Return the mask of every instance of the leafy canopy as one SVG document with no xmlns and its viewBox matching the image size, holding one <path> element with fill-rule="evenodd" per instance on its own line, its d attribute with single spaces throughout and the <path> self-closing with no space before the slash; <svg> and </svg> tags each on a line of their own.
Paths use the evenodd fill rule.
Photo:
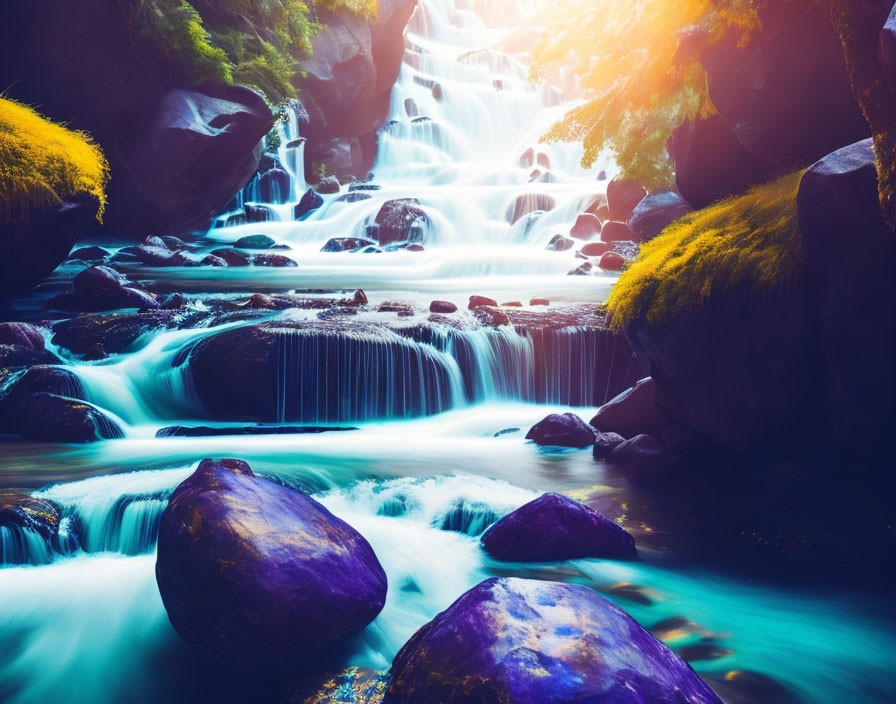
<svg viewBox="0 0 896 704">
<path fill-rule="evenodd" d="M 534 50 L 531 78 L 539 81 L 551 67 L 568 66 L 580 79 L 585 103 L 571 111 L 544 136 L 545 141 L 583 141 L 585 149 L 583 164 L 588 169 L 603 149 L 613 149 L 624 177 L 635 179 L 652 190 L 667 186 L 672 180 L 672 168 L 664 149 L 672 130 L 686 121 L 715 113 L 707 94 L 705 72 L 694 59 L 677 55 L 680 36 L 701 36 L 712 43 L 734 30 L 744 43 L 758 27 L 757 0 L 558 0 L 549 7 L 552 19 Z"/>
<path fill-rule="evenodd" d="M 744 195 L 723 200 L 674 222 L 657 237 L 643 245 L 639 256 L 614 285 L 607 302 L 613 326 L 620 329 L 635 318 L 644 316 L 649 321 L 662 322 L 705 305 L 714 294 L 741 285 L 756 293 L 785 292 L 796 279 L 802 264 L 802 242 L 798 225 L 797 197 L 802 171 L 767 184 L 755 187 Z"/>
<path fill-rule="evenodd" d="M 106 200 L 105 187 L 108 175 L 108 165 L 100 148 L 84 133 L 70 130 L 43 117 L 29 107 L 8 99 L 0 98 L 0 222 L 26 219 L 33 209 L 55 204 L 84 192 L 94 195 L 101 204 L 96 218 L 101 219 Z"/>
</svg>

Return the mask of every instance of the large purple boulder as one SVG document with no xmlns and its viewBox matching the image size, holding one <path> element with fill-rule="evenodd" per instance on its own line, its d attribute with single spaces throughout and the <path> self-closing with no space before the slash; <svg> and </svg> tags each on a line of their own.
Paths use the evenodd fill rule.
<svg viewBox="0 0 896 704">
<path fill-rule="evenodd" d="M 457 704 L 473 702 L 511 702 L 515 704 L 557 704 L 575 702 L 602 704 L 722 704 L 720 700 L 689 666 L 620 609 L 585 586 L 512 578 L 486 580 L 465 594 L 412 637 L 395 658 L 383 704 Z"/>
<path fill-rule="evenodd" d="M 489 554 L 500 560 L 518 562 L 543 562 L 585 558 L 596 558 L 633 552 L 635 544 L 634 538 L 619 525 L 587 506 L 555 493 L 548 493 L 528 503 L 504 517 L 488 529 L 481 539 L 482 546 Z"/>
<path fill-rule="evenodd" d="M 594 429 L 583 421 L 580 417 L 573 413 L 551 414 L 533 426 L 526 435 L 526 439 L 532 439 L 537 445 L 562 447 L 581 448 L 591 446 L 594 441 L 595 433 Z"/>
<path fill-rule="evenodd" d="M 309 496 L 256 476 L 244 461 L 229 459 L 217 461 L 206 459 L 174 492 L 160 522 L 156 575 L 162 599 L 173 627 L 183 639 L 214 661 L 233 669 L 257 669 L 293 665 L 328 645 L 367 626 L 384 607 L 388 580 L 370 545 L 361 535 Z"/>
<path fill-rule="evenodd" d="M 666 192 L 646 196 L 635 208 L 629 217 L 627 223 L 629 227 L 635 235 L 637 241 L 646 241 L 653 238 L 669 225 L 694 210 L 681 196 L 673 192 Z"/>
</svg>

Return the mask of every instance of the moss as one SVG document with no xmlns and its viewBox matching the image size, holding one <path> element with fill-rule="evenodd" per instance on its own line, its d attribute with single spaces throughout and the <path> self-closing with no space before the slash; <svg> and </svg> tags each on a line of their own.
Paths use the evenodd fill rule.
<svg viewBox="0 0 896 704">
<path fill-rule="evenodd" d="M 724 200 L 689 215 L 671 224 L 656 238 L 644 245 L 638 258 L 619 278 L 607 301 L 613 328 L 620 329 L 638 316 L 657 323 L 706 306 L 714 295 L 743 284 L 757 294 L 787 291 L 795 281 L 801 269 L 802 251 L 797 212 L 797 195 L 802 172 L 751 189 L 746 195 Z"/>
<path fill-rule="evenodd" d="M 0 98 L 0 222 L 25 219 L 33 209 L 65 201 L 80 193 L 86 192 L 95 196 L 101 204 L 96 218 L 101 219 L 106 200 L 105 190 L 108 174 L 108 165 L 100 148 L 84 133 L 70 130 L 39 115 L 35 110 L 11 100 Z"/>
</svg>

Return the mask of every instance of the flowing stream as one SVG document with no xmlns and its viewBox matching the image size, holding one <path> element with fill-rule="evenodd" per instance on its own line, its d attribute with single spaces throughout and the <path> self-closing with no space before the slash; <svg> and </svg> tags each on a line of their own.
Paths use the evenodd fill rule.
<svg viewBox="0 0 896 704">
<path fill-rule="evenodd" d="M 247 701 L 246 697 L 177 638 L 167 620 L 153 576 L 158 523 L 168 497 L 204 457 L 239 457 L 257 472 L 309 492 L 368 538 L 389 576 L 387 606 L 373 624 L 329 657 L 333 670 L 353 664 L 382 671 L 413 632 L 471 587 L 489 576 L 515 574 L 589 584 L 614 600 L 648 628 L 675 622 L 663 637 L 714 684 L 733 671 L 757 672 L 782 684 L 794 703 L 827 704 L 892 702 L 895 643 L 892 606 L 859 585 L 777 582 L 772 574 L 748 579 L 738 570 L 688 559 L 685 549 L 656 540 L 659 507 L 639 504 L 637 489 L 585 451 L 544 451 L 523 439 L 528 428 L 550 412 L 573 410 L 586 419 L 611 395 L 610 378 L 636 374 L 610 341 L 583 326 L 547 332 L 476 327 L 432 328 L 425 338 L 411 331 L 435 297 L 460 305 L 459 320 L 472 321 L 465 304 L 472 293 L 525 304 L 533 297 L 593 305 L 603 301 L 616 276 L 596 270 L 585 276 L 567 275 L 581 263 L 574 252 L 545 249 L 554 234 L 566 235 L 577 216 L 603 194 L 615 167 L 607 155 L 591 171 L 580 168 L 581 147 L 539 143 L 539 136 L 573 104 L 554 87 L 530 85 L 519 48 L 545 5 L 531 0 L 421 0 L 406 33 L 406 52 L 372 177 L 377 190 L 344 188 L 303 219 L 293 219 L 294 206 L 306 190 L 302 151 L 300 122 L 293 112 L 283 125 L 279 159 L 292 177 L 288 192 L 275 194 L 274 221 L 246 225 L 224 215 L 203 240 L 208 250 L 260 232 L 287 246 L 298 267 L 136 269 L 132 276 L 181 292 L 214 296 L 311 290 L 366 291 L 372 305 L 398 300 L 418 305 L 412 315 L 360 313 L 348 343 L 315 361 L 322 336 L 285 335 L 278 340 L 277 423 L 340 424 L 358 428 L 347 433 L 155 437 L 160 428 L 176 425 L 224 425 L 205 413 L 184 360 L 193 345 L 240 322 L 150 333 L 127 351 L 96 363 L 69 358 L 89 400 L 124 428 L 124 437 L 83 446 L 5 442 L 0 485 L 53 501 L 64 512 L 59 540 L 52 545 L 33 532 L 0 527 L 0 702 Z M 480 550 L 477 537 L 494 521 L 545 491 L 560 491 L 582 499 L 595 497 L 637 535 L 641 560 L 626 562 L 587 560 L 528 566 L 497 563 Z M 415 197 L 426 214 L 423 251 L 320 252 L 332 237 L 363 236 L 384 202 Z M 270 320 L 324 324 L 310 311 L 288 311 Z M 728 704 L 770 704 L 757 698 L 729 700 Z M 260 200 L 253 183 L 240 201 Z"/>
</svg>

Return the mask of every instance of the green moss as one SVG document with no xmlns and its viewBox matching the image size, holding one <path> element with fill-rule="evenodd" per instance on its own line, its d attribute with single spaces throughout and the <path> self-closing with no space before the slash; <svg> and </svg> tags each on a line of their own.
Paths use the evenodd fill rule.
<svg viewBox="0 0 896 704">
<path fill-rule="evenodd" d="M 689 215 L 671 224 L 657 237 L 644 245 L 638 258 L 619 278 L 607 301 L 613 327 L 620 329 L 638 316 L 657 323 L 704 306 L 718 293 L 743 284 L 757 294 L 786 291 L 797 278 L 802 265 L 802 251 L 797 212 L 797 194 L 802 173 L 795 173 L 768 184 L 755 187 L 745 195 L 724 200 Z"/>
<path fill-rule="evenodd" d="M 101 205 L 96 218 L 101 219 L 106 201 L 105 187 L 108 175 L 108 165 L 100 148 L 84 133 L 70 130 L 43 117 L 34 110 L 11 100 L 0 98 L 0 222 L 26 219 L 32 210 L 64 201 L 80 193 L 88 192 L 96 197 Z"/>
</svg>

